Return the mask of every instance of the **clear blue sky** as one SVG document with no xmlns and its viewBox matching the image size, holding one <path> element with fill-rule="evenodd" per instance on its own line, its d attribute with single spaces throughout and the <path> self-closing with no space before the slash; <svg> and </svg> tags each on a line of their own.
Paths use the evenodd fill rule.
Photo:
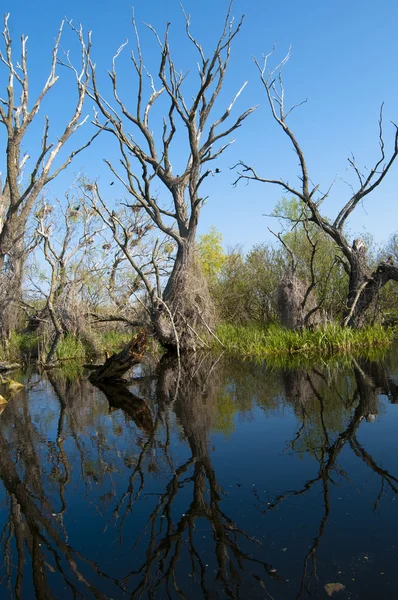
<svg viewBox="0 0 398 600">
<path fill-rule="evenodd" d="M 369 167 L 378 155 L 378 114 L 381 102 L 385 101 L 385 129 L 387 149 L 391 149 L 394 132 L 390 120 L 398 122 L 398 3 L 394 0 L 376 3 L 370 0 L 302 0 L 287 0 L 282 4 L 257 0 L 235 0 L 234 14 L 238 17 L 245 12 L 245 22 L 241 33 L 235 42 L 223 98 L 226 106 L 245 79 L 249 82 L 235 109 L 235 114 L 254 104 L 260 105 L 257 110 L 236 133 L 237 141 L 223 156 L 218 166 L 223 173 L 209 181 L 209 200 L 202 213 L 200 232 L 206 232 L 213 223 L 222 233 L 225 245 L 243 244 L 247 249 L 254 243 L 270 240 L 267 225 L 277 228 L 277 224 L 261 215 L 271 212 L 282 190 L 259 184 L 230 186 L 235 176 L 228 168 L 240 159 L 252 164 L 263 176 L 277 178 L 282 177 L 294 183 L 298 174 L 297 159 L 283 134 L 272 121 L 267 104 L 252 58 L 270 50 L 274 42 L 278 45 L 276 57 L 281 58 L 291 43 L 292 57 L 285 71 L 286 100 L 296 103 L 308 97 L 308 102 L 296 111 L 290 122 L 306 154 L 312 179 L 324 189 L 337 176 L 337 183 L 325 209 L 331 217 L 348 197 L 349 188 L 338 179 L 354 181 L 347 169 L 347 157 L 353 152 L 359 165 Z M 11 13 L 10 24 L 14 42 L 22 32 L 28 36 L 30 76 L 32 88 L 46 80 L 50 49 L 61 19 L 65 16 L 93 31 L 93 53 L 99 74 L 107 69 L 118 46 L 127 38 L 134 41 L 131 23 L 132 6 L 130 0 L 103 1 L 99 0 L 36 0 L 3 0 L 2 11 Z M 397 163 L 387 180 L 356 212 L 348 225 L 356 235 L 368 230 L 379 243 L 398 230 Z M 184 33 L 184 23 L 178 0 L 137 0 L 134 5 L 137 24 L 147 21 L 161 33 L 167 21 L 171 22 L 171 40 L 177 66 L 190 67 L 195 77 L 195 65 L 189 64 L 191 55 Z M 95 146 L 79 158 L 51 188 L 51 193 L 60 194 L 81 168 L 90 177 L 99 177 L 107 195 L 119 193 L 117 185 L 108 188 L 112 178 L 102 160 L 106 157 L 116 160 L 117 153 L 107 137 L 101 136 Z M 228 2 L 224 0 L 185 0 L 184 7 L 192 16 L 192 30 L 198 39 L 210 48 L 221 29 Z M 50 114 L 55 132 L 59 132 L 73 94 L 73 80 L 69 73 L 60 70 L 62 82 L 42 111 Z M 119 78 L 124 82 L 125 93 L 134 97 L 135 82 L 127 61 L 121 61 Z M 158 49 L 144 27 L 142 37 L 145 56 L 149 65 L 155 65 Z M 77 48 L 73 38 L 68 31 L 64 41 L 65 48 Z M 90 135 L 91 125 L 80 132 L 80 139 Z M 0 83 L 3 95 L 5 71 L 0 69 Z M 89 114 L 93 108 L 88 102 L 86 109 Z M 34 134 L 40 135 L 41 125 Z"/>
</svg>

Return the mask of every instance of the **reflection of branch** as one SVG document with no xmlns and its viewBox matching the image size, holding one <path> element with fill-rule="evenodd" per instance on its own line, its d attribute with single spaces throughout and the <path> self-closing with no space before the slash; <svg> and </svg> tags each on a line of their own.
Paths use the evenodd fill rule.
<svg viewBox="0 0 398 600">
<path fill-rule="evenodd" d="M 124 504 L 126 499 L 128 500 L 122 514 L 119 529 L 119 538 L 122 542 L 123 534 L 123 528 L 128 514 L 132 512 L 133 505 L 139 498 L 144 487 L 145 482 L 144 469 L 144 460 L 149 456 L 151 451 L 156 448 L 157 444 L 156 434 L 160 421 L 159 412 L 152 427 L 152 430 L 139 455 L 135 466 L 131 473 L 127 489 L 122 495 L 113 511 L 113 516 L 115 520 L 119 519 Z M 135 492 L 136 479 L 139 478 L 139 487 Z"/>
<path fill-rule="evenodd" d="M 320 424 L 324 440 L 318 452 L 314 453 L 314 447 L 306 449 L 314 454 L 319 463 L 319 470 L 317 476 L 305 483 L 303 487 L 297 490 L 287 491 L 277 496 L 274 501 L 267 504 L 266 511 L 274 510 L 285 500 L 290 497 L 304 495 L 318 483 L 322 482 L 324 508 L 318 531 L 304 559 L 301 584 L 297 599 L 307 595 L 311 594 L 310 585 L 313 578 L 317 579 L 316 562 L 316 555 L 321 539 L 325 532 L 327 522 L 330 515 L 330 483 L 335 484 L 331 475 L 334 470 L 352 484 L 348 475 L 337 463 L 338 458 L 347 442 L 353 451 L 370 469 L 381 477 L 381 488 L 374 505 L 374 510 L 377 509 L 387 486 L 398 496 L 398 478 L 379 466 L 372 457 L 358 441 L 356 433 L 362 421 L 370 415 L 377 414 L 377 395 L 375 385 L 358 363 L 354 362 L 354 373 L 357 386 L 352 395 L 350 402 L 352 407 L 359 398 L 358 403 L 345 429 L 337 438 L 334 443 L 330 443 L 330 437 L 325 419 L 325 400 L 308 373 L 307 377 L 313 396 L 319 401 L 319 412 Z M 293 439 L 288 445 L 294 450 L 298 439 L 302 438 L 307 422 L 307 412 L 302 408 L 302 423 Z M 326 385 L 328 383 L 322 374 L 316 372 Z M 254 493 L 258 502 L 263 503 L 255 489 Z M 312 570 L 308 570 L 310 562 L 312 563 Z"/>
<path fill-rule="evenodd" d="M 159 586 L 163 581 L 167 588 L 170 583 L 183 598 L 187 597 L 177 583 L 176 568 L 179 560 L 185 536 L 187 534 L 192 563 L 192 577 L 196 571 L 196 562 L 200 571 L 202 589 L 208 597 L 210 590 L 205 587 L 206 566 L 202 559 L 194 537 L 195 523 L 196 519 L 207 519 L 214 533 L 215 553 L 218 564 L 216 580 L 222 582 L 227 597 L 237 597 L 231 584 L 241 571 L 246 572 L 260 582 L 268 598 L 272 598 L 266 590 L 265 585 L 261 578 L 245 565 L 261 566 L 271 578 L 281 579 L 271 565 L 241 550 L 239 544 L 243 539 L 258 545 L 258 541 L 250 537 L 229 518 L 221 509 L 219 505 L 221 499 L 217 482 L 208 456 L 198 459 L 193 457 L 179 467 L 168 484 L 165 493 L 160 495 L 158 503 L 149 518 L 142 534 L 141 540 L 148 531 L 150 536 L 146 552 L 146 558 L 142 565 L 128 574 L 124 579 L 125 583 L 134 576 L 140 578 L 132 593 L 133 597 L 140 596 L 149 590 Z M 173 504 L 181 488 L 193 480 L 193 499 L 188 509 L 181 517 L 177 523 L 172 522 Z M 193 476 L 183 479 L 182 477 L 192 465 L 194 466 Z M 166 527 L 164 531 L 163 519 L 165 519 Z M 210 493 L 206 494 L 207 485 Z"/>
<path fill-rule="evenodd" d="M 95 597 L 103 600 L 108 597 L 85 578 L 77 565 L 77 558 L 93 568 L 97 575 L 110 580 L 120 587 L 118 581 L 100 571 L 96 563 L 85 558 L 78 552 L 72 549 L 61 537 L 57 531 L 51 519 L 45 516 L 37 507 L 31 495 L 19 477 L 9 451 L 8 443 L 0 436 L 0 472 L 2 481 L 9 495 L 16 500 L 20 514 L 20 519 L 24 518 L 26 523 L 25 536 L 28 548 L 32 556 L 33 575 L 36 590 L 41 589 L 38 598 L 51 598 L 49 589 L 46 596 L 44 590 L 48 589 L 48 585 L 40 573 L 44 576 L 45 570 L 45 561 L 42 546 L 44 545 L 54 557 L 59 571 L 68 586 L 72 588 L 77 594 L 77 590 L 70 580 L 70 576 L 66 573 L 64 565 L 65 561 L 76 578 L 87 587 Z"/>
<path fill-rule="evenodd" d="M 350 441 L 350 445 L 355 454 L 364 461 L 366 465 L 382 478 L 382 486 L 386 483 L 388 484 L 394 493 L 398 495 L 398 488 L 396 484 L 398 484 L 398 479 L 392 475 L 386 470 L 379 467 L 372 457 L 363 447 L 357 440 L 356 436 L 352 436 L 354 437 Z"/>
<path fill-rule="evenodd" d="M 295 436 L 287 445 L 287 447 L 290 447 L 294 452 L 296 449 L 296 445 L 302 436 L 305 430 L 306 424 L 307 414 L 303 405 L 300 406 L 301 410 L 302 423 L 301 425 L 298 429 Z"/>
<path fill-rule="evenodd" d="M 221 509 L 222 493 L 208 453 L 210 424 L 208 412 L 213 410 L 213 403 L 209 401 L 202 405 L 202 400 L 219 388 L 214 385 L 217 369 L 212 357 L 202 356 L 199 360 L 183 361 L 180 366 L 181 375 L 179 386 L 176 381 L 179 370 L 176 361 L 163 358 L 158 373 L 157 397 L 161 408 L 156 417 L 153 430 L 143 446 L 131 475 L 128 488 L 119 501 L 114 511 L 114 517 L 121 517 L 119 531 L 120 537 L 127 515 L 142 493 L 146 476 L 145 461 L 154 448 L 163 452 L 171 473 L 164 492 L 149 494 L 155 505 L 133 546 L 140 549 L 140 555 L 145 557 L 141 563 L 124 576 L 123 585 L 131 590 L 132 597 L 146 596 L 152 592 L 170 594 L 172 589 L 182 598 L 188 598 L 189 594 L 184 589 L 179 576 L 180 562 L 187 546 L 190 554 L 191 567 L 189 576 L 199 578 L 203 596 L 210 597 L 212 589 L 207 580 L 211 574 L 207 568 L 208 559 L 203 556 L 202 537 L 198 533 L 197 523 L 206 522 L 214 542 L 214 552 L 217 562 L 213 585 L 221 585 L 226 597 L 242 597 L 240 589 L 240 575 L 246 573 L 261 587 L 263 596 L 273 598 L 266 589 L 264 575 L 277 579 L 282 579 L 271 565 L 260 558 L 253 550 L 261 545 L 259 541 L 249 535 Z M 180 423 L 182 432 L 189 445 L 192 455 L 178 466 L 174 466 L 169 454 L 170 440 L 170 418 L 172 409 Z M 165 437 L 160 441 L 155 438 L 160 423 L 165 423 Z M 188 494 L 192 494 L 188 507 L 182 512 L 181 502 Z"/>
</svg>

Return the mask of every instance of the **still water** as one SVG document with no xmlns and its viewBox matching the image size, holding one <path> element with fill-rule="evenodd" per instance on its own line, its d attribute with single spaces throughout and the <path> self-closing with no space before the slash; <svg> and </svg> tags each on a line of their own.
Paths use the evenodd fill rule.
<svg viewBox="0 0 398 600">
<path fill-rule="evenodd" d="M 227 598 L 288 600 L 297 598 L 374 599 L 389 600 L 398 598 L 398 376 L 393 353 L 382 364 L 357 360 L 346 366 L 321 366 L 311 370 L 270 370 L 262 366 L 205 358 L 179 371 L 172 363 L 128 386 L 93 387 L 86 378 L 60 372 L 24 375 L 25 389 L 12 397 L 0 416 L 0 598 L 34 599 Z"/>
</svg>

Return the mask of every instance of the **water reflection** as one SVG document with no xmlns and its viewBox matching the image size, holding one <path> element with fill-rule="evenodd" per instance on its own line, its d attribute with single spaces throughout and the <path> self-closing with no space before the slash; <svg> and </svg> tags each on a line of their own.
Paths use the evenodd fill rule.
<svg viewBox="0 0 398 600">
<path fill-rule="evenodd" d="M 322 499 L 323 507 L 317 532 L 304 559 L 302 578 L 297 598 L 307 597 L 315 593 L 319 585 L 316 556 L 319 545 L 324 534 L 331 510 L 330 487 L 336 485 L 335 477 L 345 478 L 351 484 L 350 476 L 339 463 L 339 457 L 346 445 L 350 446 L 356 456 L 364 462 L 380 479 L 380 490 L 374 500 L 373 507 L 377 509 L 382 498 L 388 489 L 398 495 L 398 479 L 387 470 L 382 468 L 358 440 L 357 435 L 361 421 L 374 422 L 379 412 L 379 393 L 389 394 L 395 399 L 396 385 L 389 379 L 384 368 L 376 364 L 360 363 L 353 359 L 353 375 L 357 386 L 352 386 L 353 380 L 346 380 L 344 394 L 341 393 L 341 383 L 316 370 L 311 373 L 297 372 L 286 377 L 287 385 L 286 396 L 293 399 L 296 406 L 295 410 L 300 424 L 294 437 L 289 443 L 290 449 L 311 454 L 319 464 L 317 476 L 307 481 L 298 489 L 285 491 L 268 504 L 266 511 L 272 511 L 289 497 L 305 495 L 319 482 L 322 487 Z M 330 411 L 333 400 L 341 403 L 340 408 Z M 312 398 L 313 403 L 309 406 L 308 398 Z M 367 373 L 372 373 L 372 378 Z"/>
<path fill-rule="evenodd" d="M 132 385 L 93 387 L 84 377 L 72 380 L 56 372 L 28 378 L 26 387 L 9 402 L 0 417 L 1 539 L 2 543 L 1 578 L 2 597 L 24 598 L 271 598 L 278 599 L 324 597 L 327 583 L 340 583 L 339 598 L 367 597 L 364 591 L 386 598 L 394 598 L 395 572 L 389 567 L 395 556 L 391 540 L 396 533 L 395 499 L 398 492 L 398 479 L 391 453 L 397 447 L 393 429 L 398 391 L 391 365 L 354 361 L 351 369 L 323 369 L 271 372 L 263 366 L 241 365 L 205 356 L 194 363 L 179 365 L 164 357 L 156 373 L 141 378 Z M 391 531 L 381 536 L 379 528 L 389 522 Z M 367 525 L 362 530 L 359 524 L 361 517 Z"/>
</svg>

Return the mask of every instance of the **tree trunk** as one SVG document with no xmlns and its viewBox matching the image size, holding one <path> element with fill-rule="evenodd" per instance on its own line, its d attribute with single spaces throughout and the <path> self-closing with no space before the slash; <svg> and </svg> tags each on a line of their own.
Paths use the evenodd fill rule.
<svg viewBox="0 0 398 600">
<path fill-rule="evenodd" d="M 163 293 L 162 298 L 154 301 L 151 316 L 154 329 L 159 342 L 168 350 L 172 352 L 181 351 L 195 351 L 205 345 L 200 332 L 204 322 L 211 327 L 213 316 L 213 306 L 207 284 L 195 256 L 195 243 L 194 236 L 190 235 L 178 248 L 176 257 L 172 272 Z"/>
<path fill-rule="evenodd" d="M 372 272 L 367 263 L 365 246 L 362 246 L 358 249 L 353 248 L 350 264 L 351 270 L 350 274 L 347 307 L 343 317 L 343 326 L 347 326 L 358 329 L 364 326 L 369 309 L 375 306 L 380 291 L 388 281 L 393 280 L 398 281 L 398 267 L 394 265 L 391 259 L 381 262 L 376 269 Z"/>
<path fill-rule="evenodd" d="M 8 263 L 5 267 L 2 273 L 0 307 L 0 336 L 3 341 L 8 340 L 13 330 L 17 328 L 20 318 L 20 302 L 22 295 L 23 271 L 25 258 L 23 248 L 23 240 L 19 239 L 15 244 L 13 249 L 8 256 Z"/>
</svg>

